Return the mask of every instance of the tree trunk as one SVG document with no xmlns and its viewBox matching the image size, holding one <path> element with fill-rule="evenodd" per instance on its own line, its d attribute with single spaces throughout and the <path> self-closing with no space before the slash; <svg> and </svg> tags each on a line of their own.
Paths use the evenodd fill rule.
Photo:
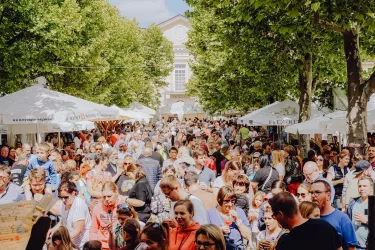
<svg viewBox="0 0 375 250">
<path fill-rule="evenodd" d="M 309 120 L 311 115 L 311 111 L 312 91 L 313 87 L 312 80 L 313 82 L 312 73 L 312 53 L 306 53 L 302 63 L 299 68 L 299 76 L 300 92 L 299 105 L 300 109 L 299 114 L 299 122 L 303 122 Z M 310 147 L 309 139 L 309 135 L 299 135 L 299 144 L 301 147 L 301 157 L 303 158 L 307 157 L 307 153 Z"/>
<path fill-rule="evenodd" d="M 361 61 L 359 47 L 359 34 L 353 31 L 345 31 L 343 33 L 345 54 L 347 62 L 347 72 L 348 86 L 347 93 L 348 99 L 347 122 L 347 142 L 350 143 L 360 144 L 362 145 L 367 142 L 367 103 L 369 99 L 368 94 L 364 90 L 364 86 L 361 71 Z"/>
</svg>

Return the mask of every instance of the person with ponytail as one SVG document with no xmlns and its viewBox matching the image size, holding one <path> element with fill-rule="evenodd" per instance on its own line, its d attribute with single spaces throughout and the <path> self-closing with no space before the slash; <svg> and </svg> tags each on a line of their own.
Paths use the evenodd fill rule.
<svg viewBox="0 0 375 250">
<path fill-rule="evenodd" d="M 142 231 L 140 235 L 140 240 L 142 245 L 144 245 L 144 249 L 151 250 L 169 250 L 169 224 L 164 222 L 162 224 L 156 223 L 147 223 Z"/>
</svg>

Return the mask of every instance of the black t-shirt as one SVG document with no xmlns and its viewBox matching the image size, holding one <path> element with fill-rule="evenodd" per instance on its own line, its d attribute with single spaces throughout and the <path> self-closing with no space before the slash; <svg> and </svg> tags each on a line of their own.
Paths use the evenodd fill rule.
<svg viewBox="0 0 375 250">
<path fill-rule="evenodd" d="M 301 225 L 294 228 L 287 234 L 282 235 L 278 241 L 276 248 L 276 250 L 335 250 L 342 246 L 340 238 L 336 230 L 327 222 L 320 219 L 310 219 Z"/>
<path fill-rule="evenodd" d="M 24 177 L 27 167 L 28 166 L 22 165 L 15 165 L 11 170 L 11 172 L 12 182 L 18 185 L 19 186 L 21 186 L 23 182 Z"/>
<path fill-rule="evenodd" d="M 5 158 L 0 156 L 0 164 L 2 164 L 12 167 L 12 166 L 14 162 L 13 160 L 9 158 Z"/>
<path fill-rule="evenodd" d="M 270 167 L 263 167 L 265 168 L 260 168 L 256 173 L 252 181 L 258 183 L 258 190 L 259 190 L 267 192 L 271 190 L 271 186 L 274 181 L 279 180 L 279 175 L 278 171 L 274 168 Z M 271 168 L 272 170 L 271 176 L 267 182 L 266 181 L 267 179 L 270 174 Z M 265 183 L 264 188 L 262 188 L 264 183 Z"/>
<path fill-rule="evenodd" d="M 132 180 L 127 176 L 123 174 L 119 176 L 119 177 L 115 182 L 118 188 L 119 192 L 119 194 L 123 196 L 127 196 L 129 195 L 129 191 L 134 185 L 134 181 Z"/>
<path fill-rule="evenodd" d="M 127 197 L 137 199 L 145 202 L 145 205 L 141 207 L 134 207 L 135 210 L 138 214 L 139 220 L 146 223 L 149 218 L 151 215 L 151 207 L 150 207 L 152 196 L 153 195 L 152 190 L 147 180 L 147 178 L 143 178 L 138 181 L 130 191 L 129 189 L 129 196 Z"/>
</svg>

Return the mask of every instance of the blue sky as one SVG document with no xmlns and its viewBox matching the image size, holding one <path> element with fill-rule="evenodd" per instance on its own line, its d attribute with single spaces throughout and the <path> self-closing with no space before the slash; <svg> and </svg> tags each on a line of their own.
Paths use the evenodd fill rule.
<svg viewBox="0 0 375 250">
<path fill-rule="evenodd" d="M 109 0 L 109 2 L 117 7 L 120 11 L 122 15 L 130 19 L 135 18 L 143 29 L 152 23 L 159 23 L 168 19 L 178 14 L 183 14 L 189 8 L 184 0 Z"/>
</svg>

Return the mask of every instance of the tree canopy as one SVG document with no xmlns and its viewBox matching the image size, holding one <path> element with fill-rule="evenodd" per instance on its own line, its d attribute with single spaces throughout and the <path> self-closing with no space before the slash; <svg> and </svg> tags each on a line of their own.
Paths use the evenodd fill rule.
<svg viewBox="0 0 375 250">
<path fill-rule="evenodd" d="M 52 89 L 108 105 L 115 104 L 124 108 L 135 100 L 154 107 L 158 102 L 158 88 L 166 85 L 164 79 L 172 69 L 173 56 L 171 43 L 164 38 L 162 32 L 154 25 L 142 30 L 135 21 L 128 20 L 120 15 L 119 11 L 104 0 L 54 0 L 48 1 L 26 0 L 6 1 L 0 5 L 0 93 L 10 93 L 28 86 L 32 80 L 39 76 L 45 76 Z"/>
</svg>

